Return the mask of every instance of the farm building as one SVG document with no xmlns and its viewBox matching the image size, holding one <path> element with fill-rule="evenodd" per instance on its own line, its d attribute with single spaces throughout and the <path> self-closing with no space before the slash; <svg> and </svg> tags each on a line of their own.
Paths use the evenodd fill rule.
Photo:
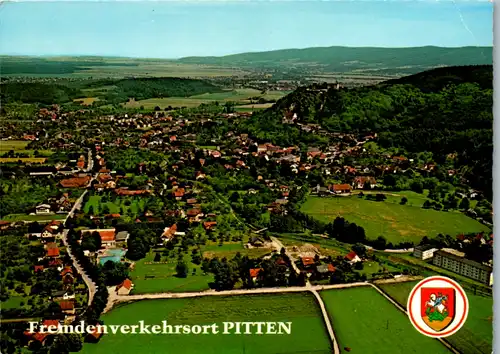
<svg viewBox="0 0 500 354">
<path fill-rule="evenodd" d="M 133 288 L 133 284 L 130 279 L 125 279 L 123 282 L 116 286 L 115 290 L 118 295 L 128 295 L 132 289 Z"/>
</svg>

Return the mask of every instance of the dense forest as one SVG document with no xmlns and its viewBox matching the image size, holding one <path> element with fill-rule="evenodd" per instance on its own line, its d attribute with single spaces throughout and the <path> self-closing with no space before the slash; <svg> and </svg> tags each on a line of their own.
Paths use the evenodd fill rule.
<svg viewBox="0 0 500 354">
<path fill-rule="evenodd" d="M 174 78 L 139 78 L 137 79 L 120 79 L 90 80 L 76 81 L 62 80 L 55 82 L 38 82 L 26 83 L 5 81 L 0 84 L 0 97 L 3 104 L 13 102 L 49 104 L 70 102 L 74 99 L 86 97 L 88 93 L 84 90 L 92 89 L 92 96 L 99 98 L 100 104 L 110 104 L 127 102 L 131 98 L 138 100 L 166 97 L 184 97 L 206 93 L 221 92 L 220 88 L 206 81 L 194 79 Z"/>
<path fill-rule="evenodd" d="M 134 97 L 136 101 L 150 98 L 177 97 L 186 97 L 206 93 L 222 92 L 221 89 L 207 82 L 200 80 L 177 78 L 142 78 L 138 79 L 124 79 L 113 83 L 115 88 L 107 92 L 104 97 L 107 102 L 112 103 L 126 102 L 130 98 Z"/>
<path fill-rule="evenodd" d="M 20 83 L 13 82 L 9 83 L 2 83 L 0 86 L 0 98 L 3 104 L 14 102 L 51 104 L 56 103 L 62 103 L 70 101 L 75 98 L 84 97 L 84 96 L 80 90 L 59 84 L 51 83 Z"/>
<path fill-rule="evenodd" d="M 377 132 L 379 137 L 378 142 L 382 147 L 398 147 L 410 152 L 428 151 L 433 153 L 436 162 L 443 162 L 448 154 L 457 153 L 456 168 L 465 170 L 471 185 L 484 191 L 490 197 L 492 193 L 492 154 L 493 150 L 492 133 L 492 66 L 472 66 L 440 69 L 373 86 L 353 89 L 326 89 L 326 85 L 319 85 L 315 87 L 302 87 L 280 100 L 268 110 L 255 114 L 253 119 L 243 123 L 240 128 L 261 140 L 270 140 L 277 144 L 291 144 L 312 143 L 310 139 L 294 125 L 281 124 L 285 111 L 297 113 L 299 122 L 319 124 L 329 132 L 369 133 Z"/>
</svg>

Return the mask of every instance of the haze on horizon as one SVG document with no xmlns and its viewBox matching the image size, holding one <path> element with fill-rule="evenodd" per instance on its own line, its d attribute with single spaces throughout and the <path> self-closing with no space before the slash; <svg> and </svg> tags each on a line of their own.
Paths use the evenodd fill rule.
<svg viewBox="0 0 500 354">
<path fill-rule="evenodd" d="M 32 1 L 4 3 L 0 8 L 0 55 L 71 56 L 83 55 L 173 59 L 188 56 L 217 56 L 247 52 L 256 52 L 281 49 L 338 46 L 361 47 L 405 47 L 428 46 L 454 47 L 469 46 L 493 46 L 493 4 L 485 1 L 470 2 L 402 1 L 366 1 L 313 1 L 257 2 L 253 1 L 217 2 L 75 2 L 71 1 L 37 2 Z"/>
</svg>

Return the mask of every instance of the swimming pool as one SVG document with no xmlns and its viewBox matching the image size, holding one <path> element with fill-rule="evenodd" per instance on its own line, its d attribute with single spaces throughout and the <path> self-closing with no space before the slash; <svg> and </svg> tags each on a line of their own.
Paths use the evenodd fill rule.
<svg viewBox="0 0 500 354">
<path fill-rule="evenodd" d="M 126 250 L 122 249 L 109 249 L 105 251 L 105 255 L 99 258 L 99 262 L 102 266 L 103 265 L 108 261 L 119 262 L 126 252 Z"/>
</svg>

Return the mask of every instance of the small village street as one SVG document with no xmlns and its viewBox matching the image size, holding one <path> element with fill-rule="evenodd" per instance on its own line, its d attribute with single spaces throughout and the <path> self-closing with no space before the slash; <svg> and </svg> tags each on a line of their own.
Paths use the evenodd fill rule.
<svg viewBox="0 0 500 354">
<path fill-rule="evenodd" d="M 70 230 L 65 228 L 63 231 L 63 235 L 62 240 L 66 248 L 68 254 L 72 261 L 74 266 L 77 271 L 82 277 L 88 289 L 88 307 L 91 304 L 95 295 L 97 288 L 95 284 L 87 274 L 78 262 L 72 251 L 67 239 L 68 231 Z M 67 226 L 66 225 L 67 220 L 73 216 L 76 210 L 81 210 L 83 200 L 88 191 L 86 189 L 75 202 L 72 208 L 63 223 L 63 226 Z M 92 171 L 93 164 L 92 153 L 89 149 L 88 160 L 88 166 L 86 170 L 88 172 Z M 93 181 L 96 176 L 93 176 L 90 181 L 89 184 Z"/>
</svg>

